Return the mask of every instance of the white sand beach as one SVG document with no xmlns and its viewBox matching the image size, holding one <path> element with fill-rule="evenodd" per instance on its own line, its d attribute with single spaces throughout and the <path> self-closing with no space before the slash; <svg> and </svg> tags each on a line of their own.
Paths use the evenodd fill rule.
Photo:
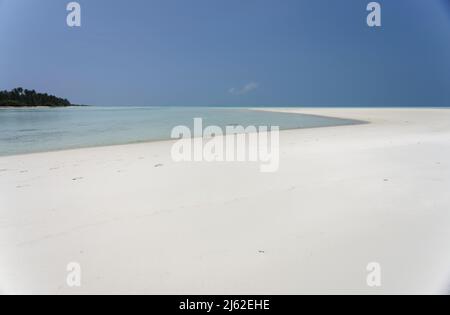
<svg viewBox="0 0 450 315">
<path fill-rule="evenodd" d="M 157 142 L 0 157 L 0 294 L 80 294 L 84 293 L 195 294 L 386 294 L 448 293 L 450 276 L 450 109 L 276 109 L 277 111 L 294 112 L 363 120 L 371 123 L 359 125 L 282 131 L 280 142 L 280 169 L 274 173 L 261 173 L 256 163 L 174 163 L 170 156 L 172 141 Z M 382 286 L 373 288 L 366 285 L 367 264 L 378 261 L 382 269 Z M 75 289 L 67 286 L 67 264 L 78 262 L 82 269 L 82 286 Z"/>
</svg>

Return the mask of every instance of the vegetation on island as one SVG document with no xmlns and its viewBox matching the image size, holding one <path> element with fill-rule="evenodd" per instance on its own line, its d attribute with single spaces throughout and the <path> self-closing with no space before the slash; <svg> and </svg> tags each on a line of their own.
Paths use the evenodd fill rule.
<svg viewBox="0 0 450 315">
<path fill-rule="evenodd" d="M 38 93 L 34 90 L 29 90 L 18 87 L 10 91 L 0 91 L 0 107 L 37 107 L 41 106 L 50 107 L 62 107 L 73 106 L 67 99 L 60 98 L 46 93 Z"/>
</svg>

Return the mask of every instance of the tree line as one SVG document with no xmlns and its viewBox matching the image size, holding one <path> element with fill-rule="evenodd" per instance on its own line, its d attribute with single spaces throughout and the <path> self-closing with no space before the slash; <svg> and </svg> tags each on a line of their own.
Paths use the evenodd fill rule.
<svg viewBox="0 0 450 315">
<path fill-rule="evenodd" d="M 66 99 L 60 98 L 53 95 L 50 95 L 46 93 L 38 93 L 34 90 L 28 90 L 20 87 L 14 89 L 10 91 L 0 91 L 0 106 L 7 107 L 33 107 L 37 106 L 60 107 L 64 107 L 73 105 Z"/>
</svg>

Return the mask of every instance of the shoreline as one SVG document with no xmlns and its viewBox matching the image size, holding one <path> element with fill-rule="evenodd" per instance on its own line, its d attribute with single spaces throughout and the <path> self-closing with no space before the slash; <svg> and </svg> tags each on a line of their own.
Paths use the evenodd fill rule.
<svg viewBox="0 0 450 315">
<path fill-rule="evenodd" d="M 245 109 L 251 111 L 258 111 L 271 112 L 286 113 L 301 114 L 310 116 L 335 119 L 350 120 L 356 121 L 352 124 L 324 126 L 297 128 L 292 128 L 280 129 L 280 132 L 283 132 L 297 130 L 332 128 L 353 126 L 369 124 L 373 124 L 375 122 L 359 116 L 353 118 L 341 116 L 339 112 L 346 111 L 351 111 L 355 110 L 360 111 L 376 111 L 384 109 L 386 110 L 405 111 L 411 110 L 415 111 L 419 110 L 428 111 L 432 111 L 449 110 L 450 108 L 440 107 L 433 108 L 419 107 L 406 108 L 402 107 L 383 107 L 377 108 L 355 107 L 323 107 L 319 108 L 311 107 L 252 107 L 248 108 L 244 107 L 232 107 L 238 109 Z M 109 147 L 136 145 L 149 143 L 168 142 L 173 142 L 177 139 L 159 139 L 157 140 L 140 140 L 124 143 L 92 145 L 42 151 L 8 154 L 0 154 L 0 158 L 5 158 L 17 156 L 23 156 L 37 154 L 42 154 L 55 152 L 68 151 Z M 96 106 L 83 105 L 78 106 L 68 106 L 71 107 L 94 107 Z M 229 108 L 227 107 L 216 107 L 219 108 Z M 36 108 L 45 108 L 43 107 L 33 107 Z M 48 107 L 46 109 L 50 109 L 53 107 Z M 16 108 L 8 108 L 11 109 L 18 109 Z M 328 115 L 322 113 L 328 113 Z"/>
<path fill-rule="evenodd" d="M 275 174 L 262 174 L 254 163 L 174 163 L 170 156 L 171 143 L 176 140 L 69 150 L 0 157 L 0 203 L 2 207 L 0 226 L 0 292 L 7 294 L 19 293 L 98 294 L 128 293 L 167 294 L 327 294 L 331 293 L 374 294 L 442 293 L 448 290 L 450 262 L 450 197 L 447 192 L 450 183 L 450 109 L 320 109 L 276 108 L 280 110 L 369 119 L 369 124 L 287 130 L 280 132 L 280 170 Z M 74 289 L 66 286 L 66 265 L 71 262 L 80 262 L 83 274 L 83 286 Z M 366 285 L 366 267 L 369 262 L 380 262 L 383 272 L 383 287 L 371 288 Z"/>
<path fill-rule="evenodd" d="M 245 109 L 251 111 L 259 111 L 285 113 L 301 114 L 310 116 L 335 119 L 350 120 L 356 121 L 352 124 L 324 126 L 297 128 L 292 128 L 280 129 L 280 133 L 288 131 L 312 129 L 333 128 L 373 124 L 374 122 L 360 117 L 356 118 L 350 118 L 338 115 L 336 115 L 338 111 L 359 110 L 369 110 L 369 111 L 382 109 L 407 111 L 408 110 L 429 110 L 433 111 L 446 110 L 450 108 L 440 107 L 435 108 L 417 107 L 408 108 L 400 107 L 391 107 L 369 108 L 361 107 L 357 108 L 349 107 L 323 107 L 319 108 L 309 107 L 271 107 L 260 108 L 256 107 L 248 108 L 234 107 L 237 109 Z M 21 153 L 15 154 L 0 154 L 0 159 L 5 158 L 19 156 L 24 156 L 57 152 L 101 148 L 146 144 L 164 142 L 173 142 L 178 141 L 175 139 L 161 139 L 157 140 L 140 140 L 124 143 L 113 144 L 84 146 L 51 150 Z M 318 112 L 331 111 L 334 115 L 315 114 L 313 113 Z M 71 107 L 94 107 L 96 106 L 82 105 L 77 106 L 68 106 Z M 36 108 L 42 108 L 51 109 L 54 107 L 33 107 Z M 6 109 L 18 109 L 16 108 L 3 108 Z"/>
<path fill-rule="evenodd" d="M 44 151 L 27 152 L 23 153 L 13 154 L 0 154 L 0 158 L 4 157 L 5 158 L 10 157 L 27 155 L 36 154 L 42 154 L 54 152 L 69 151 L 87 149 L 92 149 L 106 147 L 126 146 L 150 143 L 167 142 L 174 142 L 178 139 L 159 139 L 157 140 L 140 140 L 124 143 L 120 143 L 114 144 L 82 146 L 70 148 L 57 149 Z M 280 129 L 280 132 L 295 130 L 313 129 L 322 128 L 329 128 L 349 126 L 365 124 L 370 124 L 370 122 L 361 120 L 353 120 L 353 123 L 344 125 L 337 125 L 319 126 L 294 128 L 290 128 Z M 267 110 L 261 110 L 254 108 L 242 108 L 249 111 L 261 111 L 276 112 L 285 113 L 281 107 L 279 111 L 277 108 L 267 108 Z M 311 116 L 321 118 L 326 118 L 342 120 L 350 120 L 345 118 L 319 115 L 309 114 L 304 114 L 304 116 Z M 196 139 L 200 137 L 192 137 Z"/>
</svg>

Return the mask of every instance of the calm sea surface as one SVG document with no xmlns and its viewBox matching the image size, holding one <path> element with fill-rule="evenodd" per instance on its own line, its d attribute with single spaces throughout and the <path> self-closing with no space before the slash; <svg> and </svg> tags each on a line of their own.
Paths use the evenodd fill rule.
<svg viewBox="0 0 450 315">
<path fill-rule="evenodd" d="M 167 108 L 145 107 L 73 107 L 69 108 L 45 109 L 0 109 L 0 156 L 86 147 L 133 143 L 138 142 L 164 140 L 170 139 L 172 128 L 179 125 L 193 126 L 193 118 L 203 118 L 204 127 L 210 125 L 216 125 L 223 128 L 228 125 L 257 126 L 278 126 L 282 129 L 307 128 L 355 124 L 360 123 L 356 121 L 307 115 L 254 111 L 246 109 L 228 108 L 185 108 L 175 107 Z"/>
</svg>

